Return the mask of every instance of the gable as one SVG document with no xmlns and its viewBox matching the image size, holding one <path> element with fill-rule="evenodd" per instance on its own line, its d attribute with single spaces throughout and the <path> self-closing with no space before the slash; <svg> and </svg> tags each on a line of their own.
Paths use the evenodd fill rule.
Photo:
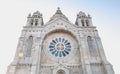
<svg viewBox="0 0 120 74">
<path fill-rule="evenodd" d="M 64 19 L 64 18 L 59 17 L 55 19 L 50 21 L 45 24 L 45 27 L 49 25 L 57 25 L 57 26 L 61 25 L 62 27 L 62 25 L 67 26 L 74 28 L 77 28 L 77 26 L 69 21 L 69 20 Z"/>
</svg>

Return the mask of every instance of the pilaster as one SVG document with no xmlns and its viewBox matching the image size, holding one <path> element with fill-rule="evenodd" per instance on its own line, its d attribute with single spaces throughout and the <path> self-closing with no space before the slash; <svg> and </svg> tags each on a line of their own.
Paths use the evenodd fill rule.
<svg viewBox="0 0 120 74">
<path fill-rule="evenodd" d="M 82 46 L 80 46 L 80 50 L 81 54 L 80 52 L 81 56 L 81 61 L 83 70 L 83 74 L 92 74 L 89 60 L 87 59 L 89 59 L 88 56 L 86 44 L 85 40 L 86 42 L 85 36 L 81 37 L 80 37 L 79 43 L 80 42 L 79 44 Z"/>
</svg>

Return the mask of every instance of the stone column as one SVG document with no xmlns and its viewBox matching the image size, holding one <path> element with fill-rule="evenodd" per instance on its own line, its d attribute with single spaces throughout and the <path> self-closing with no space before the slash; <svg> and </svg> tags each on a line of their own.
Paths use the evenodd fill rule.
<svg viewBox="0 0 120 74">
<path fill-rule="evenodd" d="M 42 41 L 44 40 L 39 37 L 37 41 L 38 41 L 38 51 L 37 56 L 38 54 L 37 59 L 37 69 L 36 74 L 40 74 L 40 70 L 41 62 L 41 57 L 42 45 Z"/>
</svg>

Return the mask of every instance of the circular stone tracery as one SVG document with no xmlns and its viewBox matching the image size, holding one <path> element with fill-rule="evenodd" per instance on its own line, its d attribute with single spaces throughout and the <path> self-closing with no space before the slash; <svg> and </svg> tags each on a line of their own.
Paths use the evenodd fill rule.
<svg viewBox="0 0 120 74">
<path fill-rule="evenodd" d="M 64 57 L 69 54 L 71 50 L 71 46 L 70 42 L 67 42 L 69 41 L 64 39 L 64 38 L 57 38 L 53 40 L 52 39 L 52 43 L 51 41 L 49 46 L 50 50 L 48 50 L 52 53 L 51 54 L 57 57 Z"/>
<path fill-rule="evenodd" d="M 56 49 L 59 51 L 63 51 L 65 47 L 64 44 L 60 43 L 56 44 Z"/>
</svg>

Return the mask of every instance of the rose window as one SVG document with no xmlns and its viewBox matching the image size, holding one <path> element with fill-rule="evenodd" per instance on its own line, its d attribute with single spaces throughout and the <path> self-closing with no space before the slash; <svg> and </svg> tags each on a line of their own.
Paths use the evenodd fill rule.
<svg viewBox="0 0 120 74">
<path fill-rule="evenodd" d="M 71 49 L 71 45 L 69 41 L 64 39 L 65 38 L 57 38 L 53 40 L 50 42 L 49 49 L 51 50 L 48 50 L 52 53 L 51 54 L 57 57 L 64 57 L 70 53 Z"/>
</svg>

